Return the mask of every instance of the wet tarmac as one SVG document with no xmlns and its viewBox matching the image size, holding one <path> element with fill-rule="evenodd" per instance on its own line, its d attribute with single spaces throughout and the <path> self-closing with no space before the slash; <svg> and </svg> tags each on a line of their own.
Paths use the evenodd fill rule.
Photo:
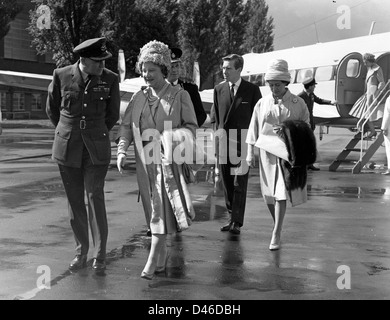
<svg viewBox="0 0 390 320">
<path fill-rule="evenodd" d="M 169 256 L 166 273 L 157 275 L 150 281 L 139 278 L 150 250 L 150 238 L 146 236 L 145 224 L 141 204 L 137 202 L 137 188 L 134 165 L 131 160 L 123 177 L 115 169 L 115 153 L 113 148 L 113 161 L 106 180 L 106 199 L 108 211 L 109 231 L 107 270 L 102 274 L 96 274 L 90 266 L 75 273 L 68 271 L 67 266 L 73 255 L 73 241 L 66 210 L 66 200 L 57 168 L 47 156 L 50 150 L 50 130 L 37 130 L 43 134 L 27 135 L 27 129 L 15 129 L 8 137 L 0 136 L 0 205 L 0 300 L 114 300 L 181 301 L 195 300 L 212 301 L 261 300 L 388 300 L 390 296 L 390 215 L 390 176 L 379 175 L 385 164 L 384 147 L 375 156 L 373 169 L 365 169 L 356 176 L 345 168 L 333 173 L 327 170 L 329 163 L 344 145 L 350 134 L 340 129 L 326 136 L 318 144 L 322 160 L 318 164 L 322 171 L 308 173 L 308 203 L 297 207 L 288 206 L 282 237 L 282 248 L 276 252 L 268 249 L 273 224 L 272 219 L 261 197 L 257 169 L 251 170 L 245 220 L 240 236 L 220 232 L 219 228 L 228 220 L 219 180 L 214 180 L 212 165 L 204 167 L 197 175 L 198 182 L 190 186 L 197 217 L 189 229 L 168 237 Z"/>
</svg>

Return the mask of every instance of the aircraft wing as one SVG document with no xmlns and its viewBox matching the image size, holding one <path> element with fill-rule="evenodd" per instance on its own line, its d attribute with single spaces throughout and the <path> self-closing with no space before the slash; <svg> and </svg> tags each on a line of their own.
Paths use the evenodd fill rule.
<svg viewBox="0 0 390 320">
<path fill-rule="evenodd" d="M 49 85 L 52 79 L 52 75 L 47 75 L 27 73 L 20 72 L 8 71 L 0 70 L 0 84 L 3 85 L 36 90 L 47 91 Z"/>
</svg>

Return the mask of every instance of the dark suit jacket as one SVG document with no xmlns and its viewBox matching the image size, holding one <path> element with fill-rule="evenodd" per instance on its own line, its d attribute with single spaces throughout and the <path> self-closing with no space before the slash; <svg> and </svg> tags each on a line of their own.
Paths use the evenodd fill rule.
<svg viewBox="0 0 390 320">
<path fill-rule="evenodd" d="M 107 69 L 104 70 L 101 76 L 93 76 L 87 87 L 83 80 L 77 62 L 76 64 L 54 70 L 53 79 L 49 86 L 46 112 L 52 123 L 56 126 L 53 147 L 53 159 L 63 165 L 73 167 L 80 167 L 83 147 L 86 146 L 94 164 L 98 165 L 109 164 L 111 157 L 111 144 L 109 136 L 109 132 L 119 119 L 120 97 L 118 75 Z"/>
<path fill-rule="evenodd" d="M 318 103 L 319 104 L 331 104 L 331 101 L 329 100 L 322 99 L 316 96 L 314 93 L 309 96 L 306 91 L 303 91 L 297 95 L 302 98 L 305 102 L 307 106 L 310 116 L 310 124 L 313 131 L 315 128 L 315 126 L 313 114 L 313 108 L 314 102 Z"/>
<path fill-rule="evenodd" d="M 199 92 L 198 87 L 196 84 L 185 82 L 179 79 L 178 82 L 183 88 L 185 90 L 188 92 L 191 98 L 199 127 L 203 126 L 202 125 L 205 121 L 207 117 L 207 115 L 204 109 Z"/>
<path fill-rule="evenodd" d="M 258 86 L 242 79 L 241 83 L 239 87 L 232 103 L 230 100 L 230 88 L 228 82 L 224 82 L 217 85 L 214 89 L 214 102 L 210 114 L 211 123 L 214 123 L 215 130 L 224 129 L 227 135 L 228 140 L 236 141 L 238 150 L 241 151 L 241 140 L 245 141 L 246 136 L 241 139 L 241 133 L 243 129 L 248 129 L 252 115 L 254 107 L 259 99 L 262 97 L 260 90 Z M 231 136 L 229 133 L 229 129 L 237 129 L 237 136 Z M 236 154 L 242 158 L 246 157 L 239 152 Z"/>
</svg>

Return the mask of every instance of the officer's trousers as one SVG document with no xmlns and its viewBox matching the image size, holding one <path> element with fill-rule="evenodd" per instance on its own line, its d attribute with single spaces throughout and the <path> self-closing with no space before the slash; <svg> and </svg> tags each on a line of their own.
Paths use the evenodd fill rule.
<svg viewBox="0 0 390 320">
<path fill-rule="evenodd" d="M 94 248 L 93 257 L 103 261 L 106 256 L 106 246 L 108 234 L 108 228 L 104 192 L 105 179 L 108 169 L 108 165 L 94 165 L 86 148 L 84 146 L 83 157 L 81 168 L 77 168 L 59 165 L 60 172 L 68 200 L 68 207 L 70 218 L 70 222 L 76 241 L 76 254 L 87 255 L 89 247 L 88 219 L 90 226 Z M 87 198 L 88 208 L 88 213 L 86 208 L 85 197 Z"/>
</svg>

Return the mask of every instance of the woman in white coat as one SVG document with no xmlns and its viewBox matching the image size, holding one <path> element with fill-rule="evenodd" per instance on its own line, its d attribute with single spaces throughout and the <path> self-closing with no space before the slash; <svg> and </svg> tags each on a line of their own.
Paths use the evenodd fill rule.
<svg viewBox="0 0 390 320">
<path fill-rule="evenodd" d="M 271 90 L 271 93 L 259 100 L 254 109 L 246 140 L 248 144 L 248 152 L 247 161 L 249 166 L 253 167 L 254 163 L 254 146 L 258 147 L 260 151 L 259 163 L 261 192 L 274 221 L 274 227 L 269 248 L 271 250 L 278 250 L 280 246 L 281 235 L 284 217 L 286 212 L 287 201 L 290 197 L 293 205 L 297 205 L 306 201 L 307 199 L 306 187 L 294 194 L 292 199 L 286 187 L 285 181 L 283 177 L 283 170 L 279 160 L 287 156 L 286 147 L 278 136 L 277 131 L 277 126 L 287 120 L 301 120 L 310 125 L 310 118 L 308 109 L 303 99 L 291 93 L 287 87 L 290 82 L 290 75 L 287 62 L 283 60 L 276 60 L 271 62 L 265 75 L 265 79 Z"/>
</svg>

